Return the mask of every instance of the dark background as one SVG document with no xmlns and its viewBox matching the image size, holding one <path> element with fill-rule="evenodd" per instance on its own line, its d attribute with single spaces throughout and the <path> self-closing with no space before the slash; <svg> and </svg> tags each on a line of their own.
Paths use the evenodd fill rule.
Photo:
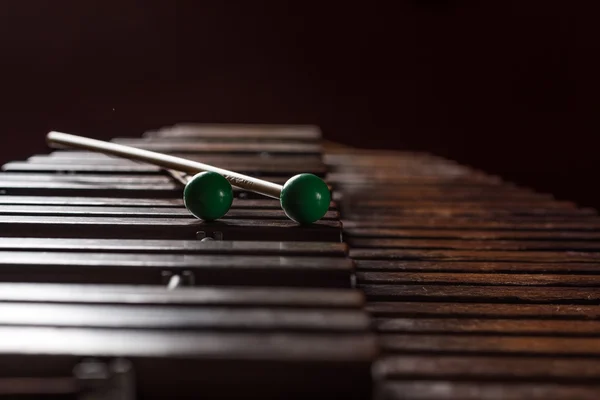
<svg viewBox="0 0 600 400">
<path fill-rule="evenodd" d="M 313 5 L 306 2 L 246 2 L 239 4 L 220 2 L 130 1 L 1 1 L 0 5 L 0 129 L 0 163 L 46 152 L 43 135 L 50 129 L 107 139 L 116 136 L 138 136 L 146 130 L 179 122 L 319 123 L 328 139 L 353 145 L 430 151 L 502 176 L 506 179 L 588 205 L 600 207 L 597 185 L 596 139 L 600 126 L 598 6 L 594 2 L 536 1 L 467 1 L 401 0 L 385 6 L 374 2 L 321 2 Z"/>
</svg>

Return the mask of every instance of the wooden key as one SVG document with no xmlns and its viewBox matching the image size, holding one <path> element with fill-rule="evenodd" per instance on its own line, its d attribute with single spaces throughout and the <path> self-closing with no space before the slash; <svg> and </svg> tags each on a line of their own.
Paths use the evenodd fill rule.
<svg viewBox="0 0 600 400">
<path fill-rule="evenodd" d="M 277 140 L 285 140 L 312 141 L 321 139 L 322 135 L 320 130 L 317 126 L 305 125 L 259 124 L 187 124 L 182 123 L 156 130 L 145 132 L 143 136 L 150 138 L 157 137 L 173 139 L 181 138 L 187 140 L 191 138 L 201 138 L 205 140 L 212 139 L 220 141 L 231 140 L 258 140 L 262 141 Z"/>
<path fill-rule="evenodd" d="M 356 276 L 357 282 L 364 284 L 385 284 L 406 285 L 410 284 L 468 286 L 478 285 L 493 286 L 516 286 L 579 287 L 592 288 L 600 286 L 600 275 L 590 274 L 553 274 L 549 273 L 539 274 L 529 274 L 524 271 L 520 273 L 477 273 L 435 272 L 431 273 L 425 272 L 381 271 L 357 271 Z M 600 269 L 600 263 L 594 266 Z"/>
<path fill-rule="evenodd" d="M 366 332 L 370 327 L 370 320 L 361 309 L 306 309 L 251 307 L 234 308 L 230 307 L 191 307 L 123 305 L 75 304 L 11 303 L 0 303 L 0 325 L 40 326 L 129 329 L 151 329 L 175 331 L 204 331 L 246 333 L 244 332 L 300 332 L 312 334 L 321 333 L 342 336 L 359 332 Z M 35 316 L 27 319 L 26 315 Z"/>
<path fill-rule="evenodd" d="M 452 353 L 472 354 L 477 353 L 515 355 L 542 355 L 565 356 L 600 356 L 600 338 L 542 337 L 520 336 L 511 337 L 496 335 L 485 336 L 479 335 L 462 336 L 449 334 L 441 335 L 384 334 L 379 336 L 380 343 L 383 349 L 393 352 Z"/>
<path fill-rule="evenodd" d="M 84 252 L 69 252 L 53 251 L 43 255 L 36 251 L 31 252 L 15 251 L 0 251 L 0 281 L 9 282 L 17 278 L 23 282 L 48 282 L 142 284 L 167 285 L 171 275 L 164 275 L 164 271 L 171 271 L 173 275 L 179 275 L 187 271 L 193 281 L 205 285 L 273 286 L 303 287 L 350 287 L 353 268 L 351 260 L 346 258 L 316 257 L 211 255 L 185 254 L 163 254 Z"/>
<path fill-rule="evenodd" d="M 176 208 L 128 207 L 94 206 L 71 206 L 67 208 L 63 206 L 54 205 L 50 205 L 42 207 L 31 205 L 0 205 L 0 215 L 28 215 L 51 216 L 122 217 L 142 217 L 155 218 L 159 217 L 192 219 L 193 217 L 185 208 L 181 207 Z M 227 214 L 223 216 L 222 220 L 235 219 L 276 220 L 288 220 L 282 209 L 231 209 Z M 328 211 L 322 218 L 322 220 L 339 220 L 339 213 L 336 211 Z"/>
<path fill-rule="evenodd" d="M 600 253 L 596 252 L 529 251 L 525 252 L 519 251 L 495 251 L 441 250 L 367 249 L 350 249 L 350 256 L 355 259 L 386 260 L 431 261 L 466 262 L 532 262 L 563 263 L 567 262 L 579 263 L 583 262 L 600 263 Z"/>
<path fill-rule="evenodd" d="M 178 398 L 196 398 L 199 386 L 204 396 L 211 397 L 239 398 L 242 393 L 252 393 L 263 399 L 277 399 L 284 393 L 291 392 L 286 398 L 299 399 L 320 397 L 362 399 L 371 393 L 370 376 L 371 362 L 377 353 L 377 344 L 374 336 L 362 332 L 344 335 L 295 333 L 291 332 L 256 333 L 175 331 L 132 329 L 64 327 L 0 326 L 0 357 L 11 362 L 0 365 L 0 375 L 16 378 L 35 377 L 73 377 L 73 369 L 77 372 L 73 387 L 79 387 L 85 375 L 77 369 L 103 371 L 98 364 L 85 368 L 85 359 L 120 360 L 131 365 L 131 372 L 136 378 L 127 384 L 135 385 L 136 396 L 147 398 L 167 398 L 176 393 Z"/>
<path fill-rule="evenodd" d="M 501 398 L 504 399 L 525 400 L 568 399 L 578 399 L 595 400 L 600 392 L 600 385 L 572 384 L 561 384 L 545 382 L 509 382 L 460 382 L 442 379 L 437 380 L 419 381 L 402 380 L 382 382 L 378 385 L 373 398 L 377 400 L 388 400 L 401 399 L 405 400 L 426 398 L 430 400 L 488 400 Z"/>
<path fill-rule="evenodd" d="M 504 303 L 517 302 L 527 304 L 550 304 L 559 305 L 566 304 L 589 305 L 597 305 L 600 301 L 600 292 L 597 288 L 563 287 L 534 287 L 530 286 L 522 287 L 478 286 L 417 285 L 390 285 L 380 284 L 372 285 L 368 284 L 362 285 L 356 285 L 363 291 L 369 300 L 384 301 L 418 301 L 492 303 Z"/>
<path fill-rule="evenodd" d="M 461 303 L 439 302 L 412 302 L 408 301 L 398 302 L 385 302 L 371 301 L 365 307 L 367 311 L 378 317 L 413 317 L 417 316 L 425 318 L 477 318 L 486 320 L 495 318 L 517 320 L 564 320 L 568 321 L 579 320 L 600 320 L 600 305 L 539 304 L 501 303 Z"/>
<path fill-rule="evenodd" d="M 299 225 L 289 220 L 254 220 L 234 219 L 225 221 L 205 222 L 193 219 L 169 218 L 71 217 L 0 216 L 0 232 L 3 237 L 74 238 L 102 238 L 141 239 L 175 239 L 192 240 L 198 238 L 211 237 L 222 240 L 310 241 L 341 242 L 341 223 L 333 220 L 323 220 L 310 225 Z"/>
<path fill-rule="evenodd" d="M 461 272 L 477 274 L 484 273 L 561 274 L 597 274 L 599 266 L 596 263 L 555 261 L 546 259 L 538 261 L 530 260 L 520 262 L 505 262 L 501 260 L 489 261 L 449 261 L 445 260 L 431 261 L 397 260 L 385 260 L 359 259 L 355 261 L 357 271 L 392 271 L 415 272 Z"/>
<path fill-rule="evenodd" d="M 527 231 L 521 230 L 489 229 L 458 230 L 452 229 L 391 229 L 363 228 L 349 228 L 344 230 L 344 234 L 350 237 L 377 238 L 384 238 L 447 239 L 476 240 L 545 240 L 549 239 L 554 240 L 600 240 L 600 232 L 583 229 L 578 231 L 558 230 L 537 230 Z M 385 253 L 386 249 L 376 249 Z"/>
<path fill-rule="evenodd" d="M 208 163 L 217 167 L 230 169 L 253 176 L 289 176 L 304 172 L 309 172 L 321 177 L 325 176 L 327 167 L 316 157 L 296 157 L 297 161 L 292 157 L 231 157 L 223 156 L 219 157 L 199 156 L 192 154 L 176 154 L 177 157 L 184 157 L 193 161 Z M 32 164 L 38 164 L 46 168 L 52 165 L 57 165 L 63 168 L 68 164 L 83 167 L 91 164 L 99 166 L 111 165 L 123 167 L 130 166 L 135 169 L 144 164 L 130 160 L 110 156 L 100 153 L 76 151 L 57 151 L 47 155 L 41 155 L 30 157 L 26 162 Z M 21 164 L 12 164 L 13 167 Z"/>
<path fill-rule="evenodd" d="M 416 249 L 437 250 L 468 250 L 485 251 L 490 250 L 495 251 L 499 250 L 522 251 L 600 251 L 600 240 L 596 241 L 572 241 L 540 240 L 479 240 L 459 239 L 455 240 L 433 239 L 360 239 L 349 238 L 345 241 L 354 248 L 399 249 L 405 249 L 412 250 Z"/>
<path fill-rule="evenodd" d="M 355 309 L 364 306 L 364 296 L 359 290 L 336 288 L 321 289 L 317 288 L 282 288 L 273 287 L 265 288 L 228 286 L 214 287 L 201 286 L 180 288 L 176 291 L 166 291 L 159 286 L 131 285 L 53 284 L 41 283 L 37 284 L 13 282 L 9 283 L 0 283 L 0 301 L 4 303 L 15 302 L 26 303 L 61 304 L 110 304 L 148 306 L 225 307 L 249 307 L 329 309 Z"/>
<path fill-rule="evenodd" d="M 93 252 L 120 253 L 145 253 L 221 255 L 239 256 L 244 255 L 264 256 L 331 257 L 339 257 L 346 258 L 348 247 L 345 243 L 320 242 L 234 241 L 204 240 L 162 240 L 108 239 L 80 239 L 74 238 L 66 239 L 32 238 L 23 237 L 15 238 L 3 237 L 0 241 L 0 250 L 35 251 L 45 252 L 52 251 Z"/>
<path fill-rule="evenodd" d="M 168 198 L 164 199 L 158 198 L 119 198 L 99 197 L 33 196 L 20 196 L 0 195 L 0 204 L 5 205 L 42 205 L 71 206 L 104 206 L 137 207 L 166 208 L 184 207 L 183 199 Z M 279 201 L 272 199 L 256 199 L 234 198 L 231 209 L 269 210 L 280 209 Z M 337 206 L 333 201 L 330 205 L 330 211 L 337 211 Z"/>
<path fill-rule="evenodd" d="M 186 185 L 184 192 L 185 205 L 193 214 L 202 219 L 211 220 L 220 218 L 228 211 L 233 197 L 228 191 L 224 182 L 273 198 L 280 199 L 282 208 L 291 219 L 301 224 L 309 224 L 319 220 L 327 211 L 331 198 L 329 187 L 319 178 L 312 174 L 298 174 L 291 178 L 282 186 L 277 184 L 194 161 L 175 157 L 142 149 L 56 132 L 50 132 L 47 136 L 48 143 L 55 146 L 65 146 L 94 151 L 149 163 L 168 169 L 195 175 Z"/>
<path fill-rule="evenodd" d="M 556 336 L 583 337 L 591 337 L 600 335 L 600 321 L 541 320 L 535 321 L 504 319 L 437 318 L 432 319 L 420 318 L 375 318 L 374 323 L 377 330 L 383 333 L 393 333 L 454 334 L 484 334 L 517 335 Z"/>
</svg>

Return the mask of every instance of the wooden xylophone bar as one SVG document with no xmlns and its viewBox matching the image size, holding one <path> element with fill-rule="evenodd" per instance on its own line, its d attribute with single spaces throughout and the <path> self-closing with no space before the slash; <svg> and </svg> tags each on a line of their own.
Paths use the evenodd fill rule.
<svg viewBox="0 0 600 400">
<path fill-rule="evenodd" d="M 0 349 L 0 353 L 19 361 L 19 367 L 0 368 L 0 376 L 12 379 L 13 389 L 0 383 L 0 392 L 7 394 L 18 389 L 35 396 L 58 387 L 77 396 L 109 396 L 134 391 L 128 398 L 237 398 L 251 394 L 260 398 L 368 397 L 371 392 L 370 370 L 378 349 L 364 305 L 364 295 L 352 287 L 354 265 L 342 240 L 342 229 L 336 203 L 322 221 L 307 227 L 297 226 L 284 215 L 277 201 L 236 189 L 234 204 L 226 218 L 209 224 L 194 218 L 184 208 L 182 196 L 183 182 L 156 167 L 87 152 L 58 150 L 48 155 L 33 155 L 29 160 L 6 163 L 0 176 L 1 199 L 0 212 L 0 281 L 6 283 L 0 290 L 0 337 L 13 340 L 9 348 Z M 302 171 L 324 176 L 326 172 L 319 139 L 311 129 L 307 137 L 299 127 L 281 131 L 281 141 L 259 133 L 240 137 L 237 130 L 224 129 L 207 141 L 198 139 L 193 144 L 169 140 L 158 147 L 170 154 L 180 154 L 278 182 Z M 120 373 L 112 371 L 114 361 L 128 366 L 126 385 Z M 137 142 L 142 147 L 152 147 L 153 139 L 119 139 Z"/>
<path fill-rule="evenodd" d="M 350 247 L 350 257 L 355 261 L 357 286 L 367 297 L 367 309 L 372 316 L 382 352 L 374 364 L 374 398 L 381 399 L 592 399 L 600 397 L 600 338 L 599 219 L 595 210 L 581 208 L 503 181 L 448 161 L 409 154 L 342 149 L 325 155 L 331 184 L 338 191 L 345 241 Z M 420 180 L 428 190 L 414 184 L 404 174 Z"/>
<path fill-rule="evenodd" d="M 302 171 L 324 176 L 334 193 L 327 217 L 312 226 L 300 227 L 285 217 L 277 201 L 236 189 L 233 207 L 223 220 L 206 224 L 188 215 L 181 197 L 185 180 L 152 166 L 87 152 L 59 150 L 4 164 L 0 184 L 0 394 L 90 399 L 179 398 L 242 398 L 473 399 L 597 399 L 600 394 L 600 233 L 597 213 L 426 153 L 365 150 L 323 144 L 319 129 L 311 126 L 179 124 L 143 134 L 140 138 L 114 138 L 115 142 L 193 159 L 279 183 Z"/>
</svg>

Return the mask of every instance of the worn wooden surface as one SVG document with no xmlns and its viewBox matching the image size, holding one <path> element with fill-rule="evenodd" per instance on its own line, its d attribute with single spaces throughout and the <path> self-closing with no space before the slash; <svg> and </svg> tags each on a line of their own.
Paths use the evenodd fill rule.
<svg viewBox="0 0 600 400">
<path fill-rule="evenodd" d="M 382 350 L 373 370 L 375 399 L 594 399 L 600 397 L 600 221 L 595 210 L 580 208 L 567 201 L 558 201 L 547 194 L 538 194 L 436 157 L 401 153 L 375 154 L 369 151 L 343 150 L 327 156 L 330 182 L 337 191 L 336 200 L 340 206 L 345 240 L 356 263 L 356 285 L 364 292 Z"/>
</svg>

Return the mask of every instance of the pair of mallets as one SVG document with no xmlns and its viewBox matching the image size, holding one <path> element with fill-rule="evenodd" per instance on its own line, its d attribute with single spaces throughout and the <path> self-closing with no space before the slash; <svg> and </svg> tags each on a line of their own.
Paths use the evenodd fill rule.
<svg viewBox="0 0 600 400">
<path fill-rule="evenodd" d="M 310 224 L 322 218 L 329 209 L 331 196 L 328 186 L 323 180 L 312 174 L 300 174 L 288 179 L 283 186 L 259 179 L 183 158 L 104 141 L 54 131 L 47 134 L 46 140 L 49 145 L 55 147 L 63 146 L 97 152 L 152 164 L 167 169 L 183 172 L 194 176 L 185 185 L 183 197 L 186 208 L 197 218 L 208 221 L 219 219 L 227 213 L 233 202 L 233 194 L 232 185 L 250 191 L 280 200 L 281 207 L 289 218 L 301 224 Z"/>
</svg>

